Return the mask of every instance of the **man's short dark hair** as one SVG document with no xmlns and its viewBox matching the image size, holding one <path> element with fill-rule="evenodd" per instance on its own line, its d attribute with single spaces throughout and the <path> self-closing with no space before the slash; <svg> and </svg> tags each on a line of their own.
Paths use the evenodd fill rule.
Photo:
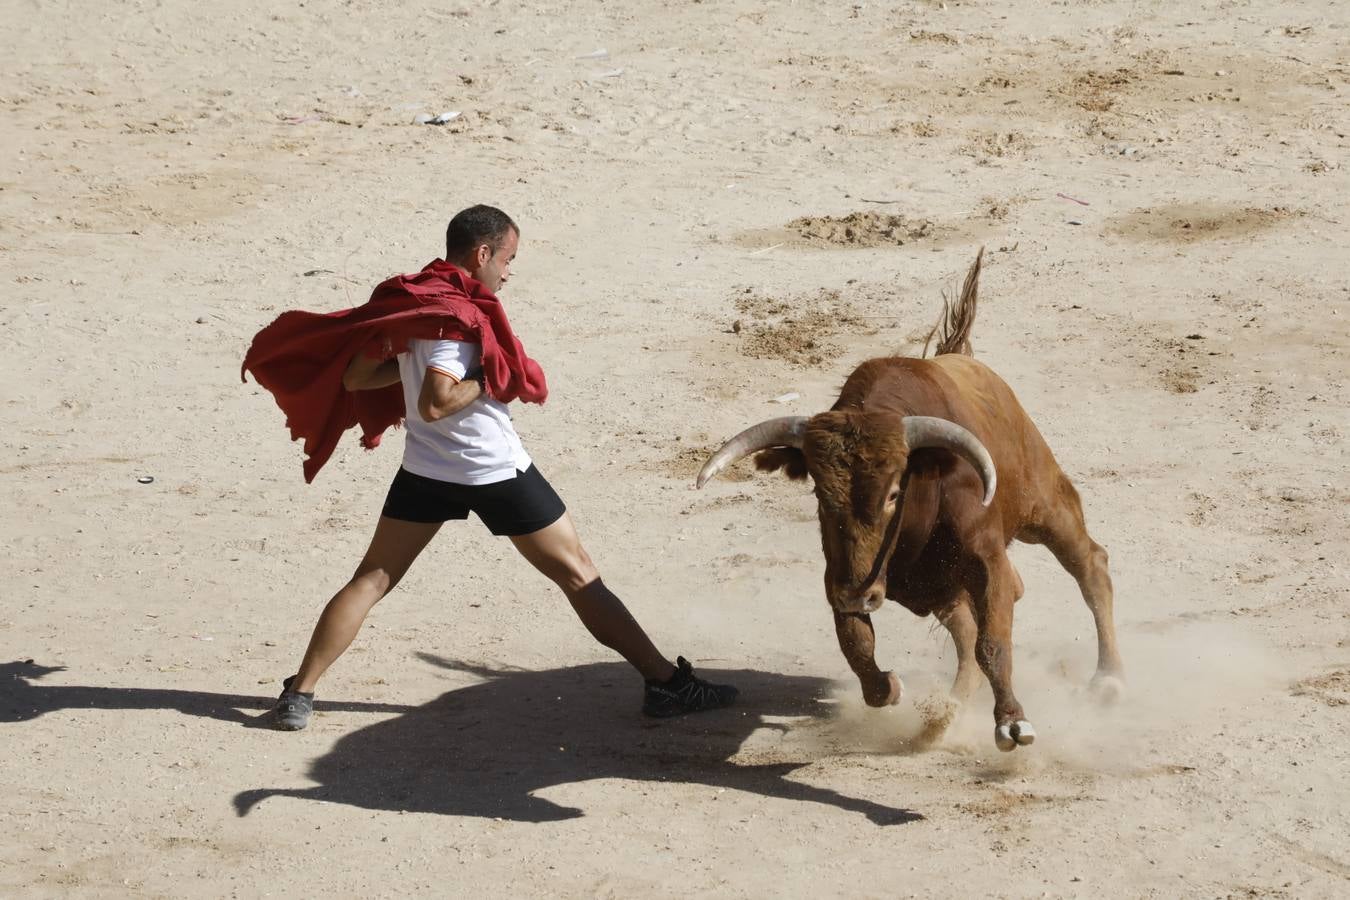
<svg viewBox="0 0 1350 900">
<path fill-rule="evenodd" d="M 460 211 L 449 222 L 446 233 L 446 260 L 451 261 L 459 259 L 480 245 L 487 244 L 494 255 L 511 231 L 519 235 L 519 228 L 509 216 L 499 209 L 485 205 L 476 205 Z"/>
</svg>

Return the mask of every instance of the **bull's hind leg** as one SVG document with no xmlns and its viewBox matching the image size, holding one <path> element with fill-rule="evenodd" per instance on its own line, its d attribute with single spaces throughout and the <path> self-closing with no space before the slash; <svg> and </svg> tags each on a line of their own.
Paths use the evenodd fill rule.
<svg viewBox="0 0 1350 900">
<path fill-rule="evenodd" d="M 935 700 L 922 701 L 915 705 L 923 720 L 923 728 L 914 740 L 915 747 L 935 746 L 946 733 L 950 726 L 960 715 L 977 689 L 981 674 L 975 651 L 978 634 L 978 627 L 971 609 L 969 596 L 963 589 L 951 606 L 935 615 L 950 634 L 957 652 L 957 670 L 947 702 Z"/>
<path fill-rule="evenodd" d="M 859 679 L 865 701 L 869 706 L 880 707 L 898 703 L 902 693 L 902 683 L 894 672 L 880 670 L 875 661 L 875 636 L 870 616 L 865 614 L 853 614 L 834 612 L 838 640 L 842 651 L 851 668 Z"/>
<path fill-rule="evenodd" d="M 963 591 L 954 604 L 937 617 L 950 633 L 957 653 L 957 669 L 951 692 L 951 699 L 962 705 L 967 703 L 976 690 L 980 673 L 975 650 L 978 637 L 978 629 L 968 594 Z"/>
<path fill-rule="evenodd" d="M 1117 700 L 1124 693 L 1123 666 L 1117 645 L 1113 615 L 1113 589 L 1108 567 L 1108 554 L 1088 535 L 1078 493 L 1066 477 L 1061 475 L 1056 494 L 1056 501 L 1051 505 L 1044 521 L 1031 528 L 1029 537 L 1018 537 L 1036 543 L 1043 543 L 1078 584 L 1084 600 L 1094 618 L 1098 641 L 1098 663 L 1092 684 L 1099 697 L 1106 702 Z"/>
</svg>

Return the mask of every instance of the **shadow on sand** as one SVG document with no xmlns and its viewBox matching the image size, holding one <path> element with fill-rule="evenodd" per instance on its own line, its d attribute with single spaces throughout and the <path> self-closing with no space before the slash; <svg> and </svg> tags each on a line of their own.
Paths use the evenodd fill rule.
<svg viewBox="0 0 1350 900">
<path fill-rule="evenodd" d="M 745 740 L 760 727 L 784 727 L 766 722 L 765 716 L 822 716 L 823 706 L 815 701 L 829 686 L 823 679 L 746 671 L 718 672 L 711 677 L 737 684 L 742 693 L 737 707 L 657 723 L 638 715 L 639 687 L 631 669 L 622 663 L 594 664 L 541 671 L 491 669 L 423 654 L 424 661 L 484 679 L 477 684 L 453 690 L 412 711 L 343 736 L 307 773 L 320 784 L 302 790 L 247 790 L 234 799 L 241 816 L 270 796 L 289 796 L 375 809 L 486 817 L 532 822 L 558 821 L 583 816 L 584 810 L 562 806 L 535 794 L 552 787 L 598 779 L 689 783 L 740 790 L 781 799 L 819 803 L 864 814 L 876 824 L 898 824 L 922 819 L 921 815 L 788 780 L 788 775 L 808 762 L 749 765 L 732 761 Z"/>
<path fill-rule="evenodd" d="M 423 654 L 425 662 L 482 679 L 418 707 L 370 703 L 317 702 L 318 711 L 403 713 L 344 735 L 307 773 L 318 785 L 303 789 L 253 789 L 238 793 L 233 802 L 240 817 L 270 797 L 281 796 L 343 804 L 365 809 L 420 812 L 538 822 L 567 820 L 586 814 L 536 795 L 550 788 L 597 779 L 685 783 L 732 789 L 787 800 L 818 803 L 862 814 L 880 826 L 922 820 L 921 814 L 793 781 L 787 777 L 810 761 L 757 764 L 734 761 L 745 740 L 758 728 L 787 729 L 768 717 L 825 716 L 826 707 L 816 701 L 829 687 L 824 679 L 740 670 L 717 672 L 711 677 L 737 684 L 742 694 L 736 708 L 658 722 L 639 716 L 640 688 L 629 666 L 619 663 L 593 664 L 540 671 L 495 669 Z M 272 699 L 171 690 L 44 686 L 31 683 L 56 669 L 25 663 L 0 664 L 0 722 L 22 722 L 62 708 L 168 709 L 258 728 L 263 718 L 240 709 L 267 709 Z"/>
<path fill-rule="evenodd" d="M 66 670 L 64 666 L 42 666 L 31 661 L 0 664 L 0 724 L 28 721 L 49 713 L 67 709 L 139 710 L 170 709 L 189 715 L 211 718 L 255 728 L 270 727 L 266 714 L 275 698 L 166 689 L 89 686 L 50 686 L 34 683 L 49 674 Z M 359 702 L 324 704 L 327 709 L 344 711 L 393 713 L 410 711 L 411 707 L 405 705 Z"/>
</svg>

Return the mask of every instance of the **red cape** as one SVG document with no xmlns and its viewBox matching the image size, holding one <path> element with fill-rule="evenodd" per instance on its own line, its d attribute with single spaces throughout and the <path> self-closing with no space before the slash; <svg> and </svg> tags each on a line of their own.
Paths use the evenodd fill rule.
<svg viewBox="0 0 1350 900">
<path fill-rule="evenodd" d="M 410 339 L 451 339 L 481 343 L 484 386 L 488 395 L 504 403 L 518 399 L 543 404 L 548 392 L 542 368 L 527 355 L 511 329 L 500 301 L 478 281 L 438 258 L 416 274 L 395 276 L 376 287 L 367 303 L 353 309 L 324 314 L 299 311 L 285 312 L 255 336 L 243 362 L 241 376 L 246 381 L 248 372 L 273 395 L 286 416 L 293 440 L 303 439 L 306 457 L 303 466 L 305 480 L 310 483 L 332 454 L 344 430 L 360 425 L 363 447 L 377 447 L 385 430 L 403 421 L 405 409 L 401 384 L 350 393 L 341 384 L 347 365 L 359 351 L 384 360 L 406 350 Z"/>
</svg>

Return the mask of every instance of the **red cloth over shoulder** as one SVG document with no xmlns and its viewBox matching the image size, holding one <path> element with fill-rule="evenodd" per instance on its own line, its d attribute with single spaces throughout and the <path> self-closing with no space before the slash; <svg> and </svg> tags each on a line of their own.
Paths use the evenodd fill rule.
<svg viewBox="0 0 1350 900">
<path fill-rule="evenodd" d="M 458 267 L 437 259 L 416 274 L 396 276 L 378 285 L 364 306 L 332 313 L 286 312 L 256 334 L 242 364 L 241 378 L 251 372 L 258 383 L 271 392 L 285 416 L 293 440 L 304 439 L 304 478 L 309 483 L 328 460 L 345 430 L 360 425 L 362 446 L 373 450 L 389 427 L 398 425 L 406 417 L 401 384 L 350 393 L 341 385 L 344 372 L 357 352 L 386 360 L 405 350 L 411 339 L 453 339 L 481 344 L 484 387 L 489 396 L 502 402 L 545 402 L 548 387 L 540 365 L 528 357 L 512 331 L 499 299 Z"/>
</svg>

